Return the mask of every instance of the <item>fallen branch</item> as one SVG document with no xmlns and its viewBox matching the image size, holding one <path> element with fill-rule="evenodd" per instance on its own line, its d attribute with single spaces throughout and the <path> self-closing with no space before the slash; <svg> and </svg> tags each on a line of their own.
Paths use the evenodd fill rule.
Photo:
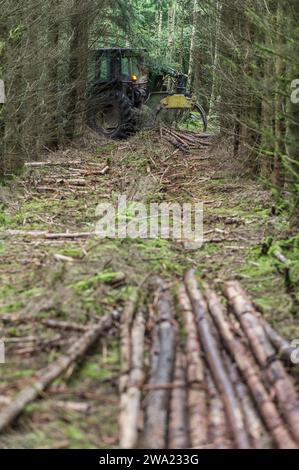
<svg viewBox="0 0 299 470">
<path fill-rule="evenodd" d="M 64 166 L 79 165 L 83 163 L 79 160 L 70 160 L 68 161 L 54 161 L 34 162 L 27 162 L 23 165 L 26 167 L 36 167 L 55 166 Z"/>
<path fill-rule="evenodd" d="M 137 291 L 138 290 L 134 289 L 129 300 L 128 300 L 126 304 L 123 312 L 121 316 L 120 325 L 120 345 L 121 367 L 121 376 L 119 384 L 119 388 L 120 394 L 124 393 L 127 387 L 128 383 L 131 366 L 131 329 L 136 306 L 137 298 Z"/>
<path fill-rule="evenodd" d="M 280 251 L 277 250 L 273 252 L 273 256 L 283 264 L 288 267 L 289 267 L 291 263 L 290 260 L 285 257 Z"/>
<path fill-rule="evenodd" d="M 83 332 L 88 331 L 95 326 L 93 325 L 82 325 L 74 323 L 61 321 L 57 320 L 47 319 L 43 319 L 45 320 L 41 320 L 41 324 L 48 327 L 49 328 L 57 329 L 65 331 L 74 331 Z M 35 318 L 34 321 L 38 321 L 38 318 Z"/>
<path fill-rule="evenodd" d="M 88 238 L 93 236 L 97 236 L 95 232 L 76 232 L 70 233 L 72 232 L 60 233 L 52 233 L 44 231 L 40 231 L 36 230 L 37 231 L 15 230 L 6 230 L 3 234 L 10 236 L 20 236 L 27 237 L 25 236 L 36 238 L 43 238 L 51 240 L 54 239 L 65 239 L 84 238 Z"/>
<path fill-rule="evenodd" d="M 62 178 L 58 178 L 55 176 L 48 176 L 42 178 L 42 183 L 47 184 L 52 184 L 54 183 L 58 185 L 62 185 L 67 184 L 65 185 L 86 186 L 86 182 L 84 178 L 74 178 L 68 177 Z"/>
<path fill-rule="evenodd" d="M 92 328 L 83 335 L 76 343 L 71 346 L 67 352 L 39 373 L 35 381 L 20 392 L 16 396 L 9 405 L 4 408 L 0 413 L 0 433 L 11 424 L 24 410 L 26 406 L 32 402 L 46 390 L 49 385 L 60 376 L 75 362 L 83 356 L 84 356 L 87 351 L 100 337 L 102 335 L 113 326 L 115 317 L 111 315 L 107 315 L 100 320 L 98 325 Z"/>
</svg>

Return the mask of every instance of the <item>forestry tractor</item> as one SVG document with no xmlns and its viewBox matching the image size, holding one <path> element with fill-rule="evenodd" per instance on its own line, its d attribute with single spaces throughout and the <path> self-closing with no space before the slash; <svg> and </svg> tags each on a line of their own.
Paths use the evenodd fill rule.
<svg viewBox="0 0 299 470">
<path fill-rule="evenodd" d="M 146 120 L 148 127 L 149 121 L 154 124 L 157 120 L 173 124 L 178 128 L 195 131 L 205 131 L 207 127 L 207 118 L 203 107 L 197 103 L 194 97 L 186 93 L 187 76 L 170 69 L 157 73 L 148 70 L 145 59 L 146 53 L 142 50 L 123 49 L 113 48 L 92 51 L 89 66 L 90 84 L 88 106 L 88 124 L 96 132 L 108 138 L 117 139 L 127 138 L 143 127 Z"/>
</svg>

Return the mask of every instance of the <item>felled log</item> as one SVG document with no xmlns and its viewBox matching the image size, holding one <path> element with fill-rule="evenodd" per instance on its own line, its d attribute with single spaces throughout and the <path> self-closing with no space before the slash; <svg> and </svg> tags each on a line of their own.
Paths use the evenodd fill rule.
<svg viewBox="0 0 299 470">
<path fill-rule="evenodd" d="M 11 424 L 24 410 L 26 406 L 40 396 L 42 392 L 46 390 L 53 381 L 63 374 L 71 365 L 85 355 L 88 349 L 107 331 L 113 326 L 115 317 L 116 316 L 108 315 L 101 319 L 97 325 L 88 331 L 74 344 L 69 348 L 65 354 L 61 356 L 54 362 L 39 373 L 35 381 L 19 392 L 9 405 L 4 408 L 0 413 L 0 433 Z"/>
<path fill-rule="evenodd" d="M 207 386 L 209 403 L 208 418 L 208 442 L 210 446 L 214 449 L 220 449 L 231 448 L 232 444 L 229 439 L 226 419 L 224 407 L 221 398 L 217 389 L 213 381 L 210 373 L 208 371 L 206 380 Z"/>
<path fill-rule="evenodd" d="M 152 284 L 153 289 L 155 289 L 155 294 L 154 305 L 157 316 L 155 328 L 157 332 L 157 338 L 159 342 L 159 355 L 155 364 L 155 368 L 151 368 L 150 373 L 150 384 L 157 386 L 166 384 L 172 382 L 175 353 L 175 334 L 174 320 L 170 293 L 161 279 L 157 278 Z M 169 409 L 170 390 L 163 388 L 149 391 L 146 402 L 145 419 L 144 432 L 142 442 L 142 447 L 150 449 L 161 449 L 166 448 L 167 442 L 167 432 Z"/>
<path fill-rule="evenodd" d="M 127 302 L 121 316 L 120 321 L 120 350 L 121 364 L 120 368 L 121 372 L 121 375 L 119 383 L 119 390 L 121 395 L 126 389 L 128 382 L 130 370 L 131 370 L 131 351 L 132 347 L 131 342 L 131 329 L 136 306 L 137 298 L 137 291 L 138 290 L 134 289 L 129 300 Z"/>
<path fill-rule="evenodd" d="M 128 412 L 130 412 L 129 404 L 130 400 L 128 392 L 130 374 L 132 370 L 132 342 L 131 331 L 137 299 L 137 291 L 135 290 L 132 295 L 125 308 L 121 318 L 120 333 L 121 363 L 121 375 L 119 383 L 120 399 L 119 431 L 120 448 L 131 448 L 134 444 L 136 440 L 137 427 L 135 422 L 131 418 L 131 416 L 128 417 Z M 128 429 L 126 426 L 126 420 L 129 419 L 130 423 Z M 136 332 L 133 337 L 136 338 Z M 133 393 L 133 402 L 134 400 L 134 391 Z M 140 328 L 136 330 L 140 332 Z"/>
<path fill-rule="evenodd" d="M 226 348 L 236 363 L 241 374 L 248 387 L 262 417 L 269 431 L 273 437 L 278 447 L 282 449 L 295 448 L 297 447 L 281 418 L 280 414 L 277 409 L 261 378 L 258 368 L 250 352 L 238 338 L 233 335 L 231 326 L 226 313 L 217 295 L 213 292 L 206 289 L 205 293 L 208 303 L 209 310 L 218 329 Z"/>
<path fill-rule="evenodd" d="M 289 341 L 284 338 L 265 321 L 263 321 L 263 327 L 268 337 L 272 344 L 275 348 L 277 352 L 278 357 L 282 360 L 288 365 L 293 365 L 291 358 L 293 353 L 297 351 L 297 348 L 291 345 Z"/>
<path fill-rule="evenodd" d="M 138 439 L 138 425 L 139 421 L 143 379 L 144 344 L 145 322 L 143 311 L 138 311 L 132 327 L 131 346 L 130 371 L 126 390 L 122 396 L 119 422 L 120 426 L 120 447 L 128 449 L 136 448 Z"/>
<path fill-rule="evenodd" d="M 274 389 L 279 407 L 287 422 L 294 437 L 299 445 L 299 402 L 296 390 L 293 381 L 286 371 L 282 363 L 277 357 L 276 352 L 269 339 L 254 307 L 246 293 L 244 292 L 239 283 L 234 280 L 225 284 L 224 291 L 232 306 L 234 312 L 247 336 L 256 359 L 263 370 L 267 379 Z"/>
<path fill-rule="evenodd" d="M 211 332 L 207 316 L 208 312 L 206 303 L 197 285 L 193 270 L 189 270 L 185 276 L 185 284 L 196 319 L 199 335 L 212 376 L 216 386 L 222 397 L 225 408 L 228 423 L 230 431 L 237 448 L 241 448 L 245 449 L 250 448 L 250 442 L 245 427 L 240 407 L 233 388 L 222 360 L 218 346 Z"/>
<path fill-rule="evenodd" d="M 237 396 L 240 402 L 244 418 L 246 428 L 253 447 L 257 449 L 271 447 L 273 440 L 268 434 L 265 428 L 261 418 L 257 411 L 247 386 L 244 383 L 240 375 L 236 365 L 226 353 L 224 353 L 224 360 L 230 377 L 236 391 Z"/>
<path fill-rule="evenodd" d="M 187 399 L 189 419 L 189 423 L 190 443 L 192 448 L 200 448 L 207 444 L 207 435 L 208 431 L 207 418 L 207 400 L 205 382 L 205 376 L 204 363 L 202 357 L 202 351 L 199 343 L 195 319 L 189 299 L 184 284 L 179 286 L 178 298 L 182 314 L 186 333 L 186 361 L 188 394 Z"/>
<path fill-rule="evenodd" d="M 169 425 L 168 436 L 168 449 L 184 449 L 189 448 L 188 431 L 187 395 L 185 371 L 185 365 L 184 356 L 179 349 L 176 354 L 173 385 L 175 386 L 171 392 Z"/>
</svg>

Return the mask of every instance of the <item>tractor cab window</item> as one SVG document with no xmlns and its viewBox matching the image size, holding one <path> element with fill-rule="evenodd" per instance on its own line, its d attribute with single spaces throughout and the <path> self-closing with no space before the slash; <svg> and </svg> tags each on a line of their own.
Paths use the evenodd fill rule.
<svg viewBox="0 0 299 470">
<path fill-rule="evenodd" d="M 131 62 L 131 73 L 138 76 L 140 75 L 140 65 L 138 59 L 136 57 L 132 57 Z"/>
<path fill-rule="evenodd" d="M 122 56 L 121 61 L 121 75 L 123 79 L 126 79 L 131 80 L 132 75 L 136 75 L 138 78 L 140 75 L 140 65 L 139 61 L 137 57 L 127 56 Z"/>
<path fill-rule="evenodd" d="M 126 57 L 122 57 L 121 62 L 121 75 L 124 77 L 129 79 L 131 75 L 130 66 L 130 58 Z"/>
<path fill-rule="evenodd" d="M 104 54 L 100 56 L 96 62 L 96 74 L 97 80 L 102 81 L 108 81 L 109 79 L 109 60 L 107 56 L 107 55 Z"/>
<path fill-rule="evenodd" d="M 109 61 L 107 56 L 102 56 L 100 68 L 100 81 L 107 81 L 109 78 Z"/>
</svg>

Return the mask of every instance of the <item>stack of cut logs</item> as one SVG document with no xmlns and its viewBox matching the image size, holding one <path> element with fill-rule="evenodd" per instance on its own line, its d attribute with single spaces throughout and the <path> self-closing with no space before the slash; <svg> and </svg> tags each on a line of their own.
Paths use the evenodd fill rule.
<svg viewBox="0 0 299 470">
<path fill-rule="evenodd" d="M 80 335 L 66 351 L 33 378 L 30 383 L 12 398 L 6 397 L 7 404 L 0 409 L 0 433 L 6 430 L 33 400 L 44 396 L 47 389 L 75 363 L 82 359 L 90 347 L 119 327 L 121 356 L 119 433 L 121 448 L 183 449 L 220 448 L 277 448 L 286 449 L 299 447 L 299 402 L 290 367 L 291 363 L 298 358 L 298 351 L 285 340 L 266 322 L 237 282 L 228 282 L 222 287 L 226 303 L 208 286 L 203 284 L 200 288 L 193 271 L 188 271 L 173 297 L 168 286 L 159 278 L 153 279 L 150 285 L 152 301 L 146 308 L 135 289 L 120 318 L 114 314 L 103 316 L 98 323 L 79 327 Z M 53 321 L 46 326 L 64 329 L 76 329 L 76 325 Z"/>
<path fill-rule="evenodd" d="M 151 287 L 154 297 L 145 314 L 142 306 L 135 311 L 132 302 L 121 319 L 122 376 L 120 384 L 121 401 L 120 418 L 120 446 L 124 448 L 168 448 L 172 449 L 193 448 L 297 448 L 299 443 L 299 402 L 293 379 L 288 369 L 291 356 L 297 352 L 264 320 L 238 282 L 229 282 L 224 285 L 223 291 L 226 303 L 206 284 L 200 288 L 193 272 L 189 271 L 178 289 L 177 296 L 173 299 L 167 286 L 161 279 L 155 279 Z M 176 316 L 174 312 L 174 299 L 178 307 Z M 287 368 L 283 363 L 283 358 L 288 361 Z"/>
<path fill-rule="evenodd" d="M 179 149 L 189 154 L 193 150 L 206 148 L 211 145 L 210 140 L 211 135 L 206 133 L 200 132 L 193 132 L 186 130 L 181 130 L 171 127 L 160 127 L 160 137 L 163 141 L 172 145 L 177 149 Z"/>
</svg>

